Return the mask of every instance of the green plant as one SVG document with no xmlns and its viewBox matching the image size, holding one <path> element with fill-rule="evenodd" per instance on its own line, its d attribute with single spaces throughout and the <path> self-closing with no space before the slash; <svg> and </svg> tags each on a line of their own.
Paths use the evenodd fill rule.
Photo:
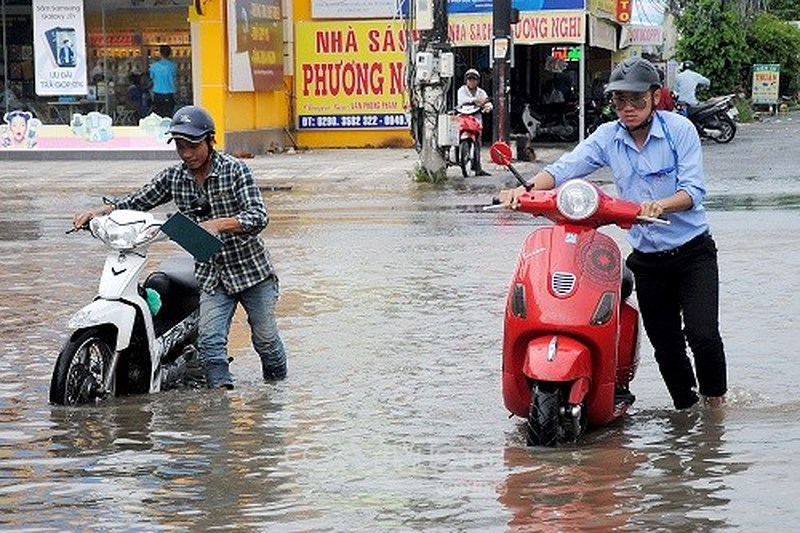
<svg viewBox="0 0 800 533">
<path fill-rule="evenodd" d="M 447 181 L 447 172 L 446 167 L 434 172 L 430 171 L 417 162 L 414 168 L 414 181 L 419 182 L 439 184 Z"/>
<path fill-rule="evenodd" d="M 751 122 L 754 117 L 754 110 L 751 104 L 748 100 L 740 99 L 735 102 L 738 113 L 737 120 L 740 122 Z"/>
<path fill-rule="evenodd" d="M 676 18 L 676 25 L 680 35 L 676 48 L 676 56 L 682 60 L 690 60 L 694 62 L 697 70 L 712 81 L 712 91 L 717 94 L 733 93 L 742 81 L 743 73 L 748 70 L 750 62 L 743 20 L 735 5 L 717 0 L 698 0 L 687 4 Z"/>
<path fill-rule="evenodd" d="M 789 96 L 797 94 L 800 90 L 800 29 L 770 13 L 762 12 L 754 18 L 748 29 L 747 40 L 753 63 L 776 63 L 781 65 L 779 94 Z"/>
</svg>

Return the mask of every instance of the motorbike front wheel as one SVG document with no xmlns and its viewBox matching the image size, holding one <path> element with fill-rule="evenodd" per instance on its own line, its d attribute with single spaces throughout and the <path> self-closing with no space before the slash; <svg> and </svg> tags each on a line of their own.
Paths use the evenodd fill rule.
<svg viewBox="0 0 800 533">
<path fill-rule="evenodd" d="M 459 164 L 462 171 L 462 176 L 466 178 L 468 174 L 468 169 L 474 167 L 474 142 L 470 139 L 462 139 L 459 145 Z"/>
<path fill-rule="evenodd" d="M 532 398 L 528 418 L 528 445 L 555 447 L 562 438 L 561 416 L 560 415 L 562 403 L 562 391 L 557 385 L 550 383 L 534 383 L 532 389 Z"/>
<path fill-rule="evenodd" d="M 57 359 L 50 386 L 50 402 L 54 404 L 71 406 L 92 403 L 105 395 L 103 385 L 111 369 L 111 364 L 114 352 L 113 344 L 108 334 L 98 328 L 90 328 L 83 332 L 74 339 L 66 342 Z M 114 394 L 114 380 L 112 380 L 110 395 Z"/>
<path fill-rule="evenodd" d="M 737 129 L 735 121 L 726 114 L 719 114 L 717 118 L 719 125 L 718 125 L 721 134 L 713 139 L 718 143 L 729 143 L 734 137 Z"/>
</svg>

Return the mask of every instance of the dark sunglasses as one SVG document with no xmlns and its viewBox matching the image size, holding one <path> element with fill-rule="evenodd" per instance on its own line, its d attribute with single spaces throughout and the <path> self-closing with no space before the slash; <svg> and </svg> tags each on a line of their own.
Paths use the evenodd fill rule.
<svg viewBox="0 0 800 533">
<path fill-rule="evenodd" d="M 615 109 L 620 110 L 629 105 L 633 106 L 636 109 L 640 110 L 645 108 L 647 104 L 647 96 L 650 94 L 646 92 L 633 95 L 623 96 L 624 95 L 615 94 L 611 96 L 610 100 Z"/>
</svg>

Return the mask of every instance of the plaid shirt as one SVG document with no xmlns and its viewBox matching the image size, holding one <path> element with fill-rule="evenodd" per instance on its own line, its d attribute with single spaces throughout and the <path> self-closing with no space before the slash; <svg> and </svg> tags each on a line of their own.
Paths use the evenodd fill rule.
<svg viewBox="0 0 800 533">
<path fill-rule="evenodd" d="M 212 294 L 220 283 L 229 294 L 238 293 L 274 275 L 269 253 L 264 242 L 258 235 L 268 224 L 267 210 L 249 167 L 241 161 L 227 154 L 214 151 L 211 169 L 203 187 L 199 185 L 183 163 L 168 168 L 161 172 L 149 183 L 125 197 L 113 202 L 115 209 L 129 209 L 145 211 L 173 200 L 179 211 L 198 222 L 225 217 L 236 217 L 244 233 L 224 233 L 220 235 L 224 247 L 207 262 L 196 262 L 195 274 L 204 291 Z"/>
</svg>

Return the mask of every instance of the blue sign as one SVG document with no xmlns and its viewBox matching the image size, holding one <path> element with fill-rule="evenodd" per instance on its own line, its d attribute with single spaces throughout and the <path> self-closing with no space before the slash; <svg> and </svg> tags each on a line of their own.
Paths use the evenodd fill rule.
<svg viewBox="0 0 800 533">
<path fill-rule="evenodd" d="M 585 9 L 585 0 L 512 0 L 512 7 L 517 9 L 522 12 L 528 11 L 551 10 L 581 10 Z M 448 0 L 448 14 L 454 14 L 477 13 L 491 13 L 493 10 L 493 4 L 492 0 Z"/>
</svg>

